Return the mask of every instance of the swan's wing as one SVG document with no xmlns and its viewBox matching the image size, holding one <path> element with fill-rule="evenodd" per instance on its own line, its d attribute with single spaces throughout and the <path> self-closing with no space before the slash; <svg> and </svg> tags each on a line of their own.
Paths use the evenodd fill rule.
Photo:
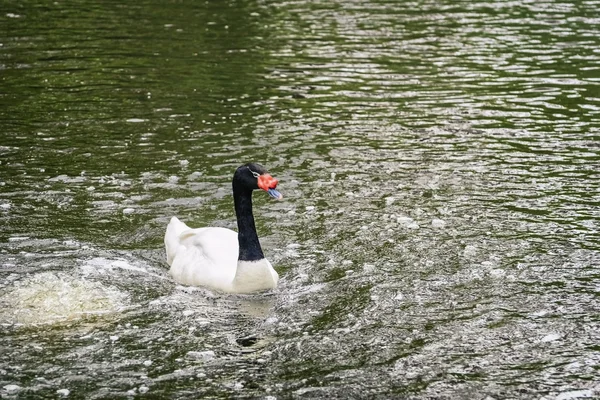
<svg viewBox="0 0 600 400">
<path fill-rule="evenodd" d="M 238 246 L 237 233 L 228 229 L 216 227 L 187 229 L 180 232 L 177 238 L 169 236 L 169 241 L 165 240 L 167 247 L 167 253 L 169 258 L 169 249 L 175 248 L 171 253 L 171 274 L 177 282 L 188 285 L 209 287 L 223 291 L 229 291 L 237 268 Z M 174 224 L 172 234 L 177 233 L 177 227 L 184 228 L 180 225 Z"/>
<path fill-rule="evenodd" d="M 209 227 L 203 228 L 189 229 L 181 233 L 179 237 L 179 243 L 187 248 L 195 248 L 202 252 L 203 256 L 212 264 L 218 266 L 236 268 L 239 248 L 237 233 L 229 229 L 218 227 Z"/>
</svg>

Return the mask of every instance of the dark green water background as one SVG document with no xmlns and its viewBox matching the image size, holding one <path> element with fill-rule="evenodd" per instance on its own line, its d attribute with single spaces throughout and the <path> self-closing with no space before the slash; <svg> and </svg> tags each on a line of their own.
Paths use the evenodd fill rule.
<svg viewBox="0 0 600 400">
<path fill-rule="evenodd" d="M 70 398 L 255 398 L 568 399 L 600 396 L 600 1 L 592 1 L 266 1 L 7 1 L 0 5 L 0 393 L 3 398 L 55 398 L 69 390 Z M 278 178 L 285 201 L 276 203 L 257 193 L 255 213 L 263 247 L 283 279 L 277 292 L 253 296 L 229 296 L 177 286 L 168 276 L 162 241 L 167 222 L 173 214 L 194 226 L 235 226 L 229 182 L 234 168 L 247 161 L 261 162 Z"/>
</svg>

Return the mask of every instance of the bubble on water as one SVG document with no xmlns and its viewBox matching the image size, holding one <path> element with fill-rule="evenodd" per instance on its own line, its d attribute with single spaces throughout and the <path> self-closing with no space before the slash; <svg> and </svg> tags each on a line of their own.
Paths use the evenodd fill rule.
<svg viewBox="0 0 600 400">
<path fill-rule="evenodd" d="M 568 400 L 584 398 L 591 398 L 595 397 L 596 393 L 596 391 L 594 390 L 589 389 L 585 390 L 577 390 L 566 392 L 560 393 L 560 394 L 556 396 L 555 400 Z"/>
<path fill-rule="evenodd" d="M 438 219 L 433 219 L 431 223 L 431 226 L 434 228 L 441 228 L 445 227 L 446 223 L 444 220 Z"/>
<path fill-rule="evenodd" d="M 76 319 L 92 315 L 99 315 L 117 312 L 125 306 L 126 295 L 110 287 L 106 287 L 99 283 L 76 277 L 49 272 L 43 272 L 15 282 L 15 287 L 7 291 L 0 296 L 0 323 L 19 324 L 29 324 L 52 323 L 60 321 Z"/>
<path fill-rule="evenodd" d="M 498 268 L 496 268 L 491 270 L 490 269 L 489 274 L 490 276 L 496 278 L 501 278 L 505 276 L 506 276 L 506 272 L 504 269 Z"/>
<path fill-rule="evenodd" d="M 209 361 L 215 358 L 215 354 L 214 351 L 208 350 L 206 351 L 190 351 L 186 353 L 186 357 L 190 359 L 198 360 L 203 361 Z"/>
<path fill-rule="evenodd" d="M 21 389 L 21 387 L 17 385 L 13 384 L 11 384 L 3 386 L 3 388 L 10 396 L 10 394 L 14 394 L 20 391 Z"/>
<path fill-rule="evenodd" d="M 555 341 L 560 339 L 561 337 L 561 335 L 556 333 L 552 333 L 543 337 L 543 338 L 539 341 L 543 343 Z"/>
<path fill-rule="evenodd" d="M 102 257 L 96 257 L 85 261 L 85 263 L 80 267 L 82 272 L 87 276 L 90 275 L 101 275 L 114 273 L 113 269 L 120 269 L 148 274 L 148 270 L 141 266 L 133 264 L 124 259 L 110 259 Z"/>
<path fill-rule="evenodd" d="M 71 183 L 81 183 L 86 181 L 88 179 L 83 176 L 70 177 L 67 175 L 62 174 L 64 175 L 59 175 L 55 177 L 51 178 L 48 179 L 48 182 L 52 182 Z"/>
<path fill-rule="evenodd" d="M 9 237 L 8 240 L 9 242 L 24 241 L 30 239 L 30 237 L 26 236 L 17 236 L 13 237 Z"/>
<path fill-rule="evenodd" d="M 117 205 L 117 203 L 111 200 L 95 200 L 97 201 L 92 201 L 91 203 L 94 207 L 100 211 L 108 212 L 115 208 Z"/>
<path fill-rule="evenodd" d="M 466 257 L 472 257 L 476 255 L 478 250 L 477 251 L 477 247 L 473 245 L 466 245 L 463 251 L 463 255 Z"/>
<path fill-rule="evenodd" d="M 192 180 L 196 180 L 202 177 L 203 175 L 201 172 L 195 171 L 193 172 L 187 176 L 187 180 L 194 181 Z"/>
<path fill-rule="evenodd" d="M 405 227 L 409 229 L 419 229 L 419 227 L 418 223 L 411 218 L 410 217 L 402 216 L 403 217 L 398 217 L 396 220 L 397 224 L 403 227 Z"/>
</svg>

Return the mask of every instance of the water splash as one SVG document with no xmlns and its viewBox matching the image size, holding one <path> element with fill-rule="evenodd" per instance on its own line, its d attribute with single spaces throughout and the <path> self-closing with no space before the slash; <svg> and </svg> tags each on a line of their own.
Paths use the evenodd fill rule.
<svg viewBox="0 0 600 400">
<path fill-rule="evenodd" d="M 127 297 L 124 293 L 96 282 L 59 273 L 49 272 L 42 272 L 26 278 L 16 283 L 15 287 L 0 296 L 0 303 L 2 310 L 0 314 L 0 324 L 22 324 L 26 325 L 39 324 L 45 324 L 80 319 L 88 316 L 108 314 L 117 312 L 123 309 L 127 303 Z"/>
</svg>

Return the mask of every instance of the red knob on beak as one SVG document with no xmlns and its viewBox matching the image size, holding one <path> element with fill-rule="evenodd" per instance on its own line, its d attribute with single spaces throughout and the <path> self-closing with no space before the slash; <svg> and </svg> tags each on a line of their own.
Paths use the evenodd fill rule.
<svg viewBox="0 0 600 400">
<path fill-rule="evenodd" d="M 278 181 L 277 179 L 268 174 L 263 174 L 258 177 L 258 187 L 263 190 L 267 191 L 270 189 L 274 189 L 277 187 Z"/>
</svg>

